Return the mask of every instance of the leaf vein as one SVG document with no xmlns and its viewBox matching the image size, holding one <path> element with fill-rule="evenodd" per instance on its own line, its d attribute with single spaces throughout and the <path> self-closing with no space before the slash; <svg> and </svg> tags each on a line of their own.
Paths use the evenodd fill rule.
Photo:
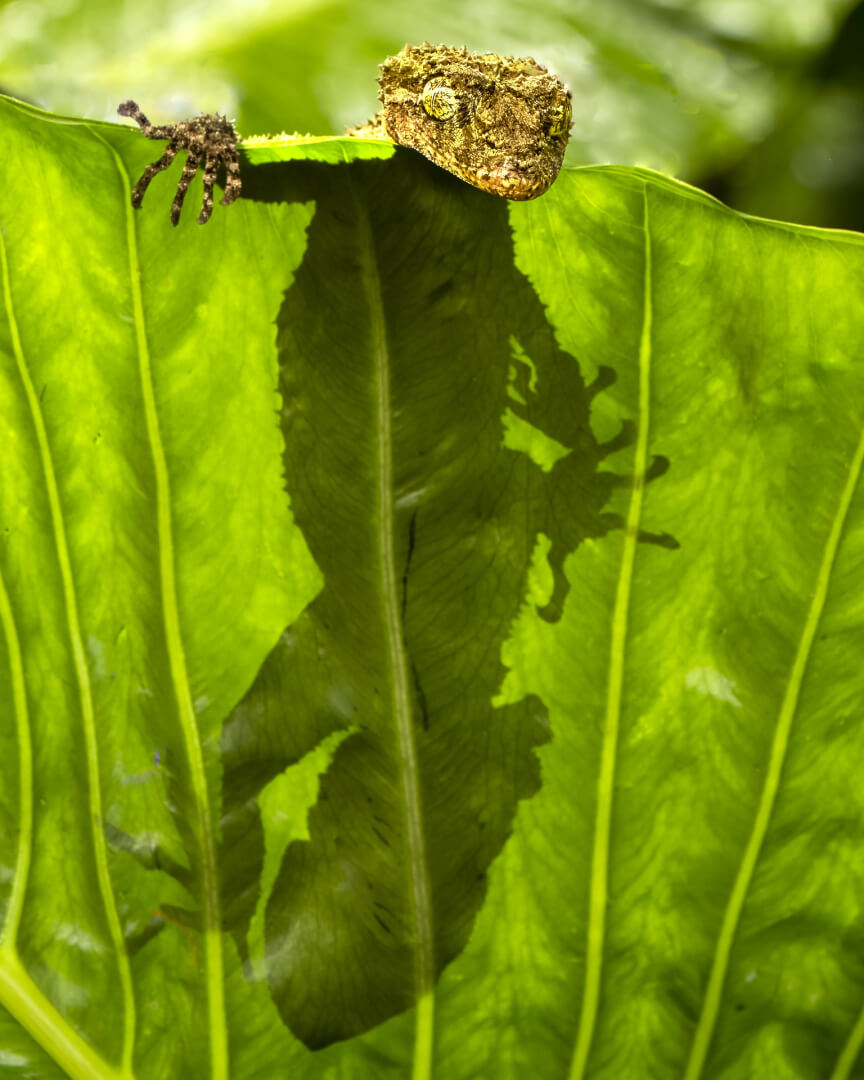
<svg viewBox="0 0 864 1080">
<path fill-rule="evenodd" d="M 406 822 L 411 900 L 415 942 L 415 986 L 417 998 L 412 1080 L 429 1080 L 432 1068 L 434 1017 L 434 932 L 423 829 L 419 771 L 412 710 L 410 662 L 406 653 L 400 608 L 401 578 L 397 569 L 394 543 L 395 505 L 393 486 L 393 440 L 391 418 L 390 358 L 381 291 L 371 227 L 364 207 L 356 198 L 362 281 L 368 304 L 377 396 L 379 557 L 386 638 L 393 689 L 393 706 Z"/>
<path fill-rule="evenodd" d="M 9 324 L 12 347 L 20 380 L 27 400 L 37 441 L 49 505 L 56 552 L 61 576 L 68 631 L 80 703 L 86 755 L 90 828 L 99 888 L 121 983 L 124 1019 L 122 1060 L 124 1072 L 131 1070 L 135 1028 L 135 1007 L 130 965 L 111 882 L 103 824 L 98 745 L 91 682 L 80 622 L 77 598 L 58 484 L 45 420 L 25 356 L 14 307 L 5 238 L 0 232 L 0 268 L 4 301 Z"/>
<path fill-rule="evenodd" d="M 33 766 L 31 730 L 20 641 L 10 600 L 3 576 L 0 571 L 0 621 L 7 646 L 18 747 L 19 816 L 16 861 L 11 891 L 4 925 L 0 931 L 0 953 L 15 949 L 29 876 L 32 854 L 33 832 Z"/>
<path fill-rule="evenodd" d="M 106 146 L 113 158 L 124 188 L 127 251 L 141 391 L 147 432 L 155 479 L 160 595 L 167 652 L 180 725 L 189 768 L 200 851 L 205 969 L 212 1080 L 228 1080 L 228 1043 L 225 1007 L 221 928 L 222 922 L 220 889 L 217 865 L 215 831 L 208 795 L 203 749 L 192 700 L 181 629 L 175 563 L 170 479 L 160 426 L 141 286 L 141 273 L 133 208 L 131 204 L 131 180 L 122 158 L 102 135 L 91 128 L 91 134 Z"/>
<path fill-rule="evenodd" d="M 715 1029 L 734 940 L 749 888 L 752 881 L 777 798 L 792 727 L 808 662 L 827 598 L 831 576 L 847 519 L 864 464 L 864 433 L 862 431 L 825 545 L 813 596 L 810 603 L 778 716 L 765 779 L 754 822 L 724 914 L 700 1014 L 690 1051 L 685 1080 L 697 1080 L 702 1075 Z M 842 1080 L 847 1074 L 839 1061 L 831 1080 Z M 863 1028 L 858 1034 L 858 1049 L 864 1036 Z M 857 1036 L 854 1030 L 850 1040 Z"/>
<path fill-rule="evenodd" d="M 644 266 L 643 287 L 643 314 L 639 346 L 639 387 L 637 433 L 634 461 L 634 473 L 612 619 L 604 729 L 597 789 L 597 807 L 590 879 L 585 980 L 581 1014 L 569 1076 L 571 1080 L 582 1080 L 586 1070 L 598 1014 L 605 941 L 614 782 L 619 742 L 629 611 L 635 561 L 644 496 L 645 476 L 647 470 L 650 417 L 653 311 L 652 254 L 647 184 L 643 189 Z"/>
</svg>

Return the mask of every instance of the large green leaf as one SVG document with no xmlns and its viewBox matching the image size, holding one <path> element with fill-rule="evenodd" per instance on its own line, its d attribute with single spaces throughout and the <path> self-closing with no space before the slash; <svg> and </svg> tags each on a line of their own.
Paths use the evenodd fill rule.
<svg viewBox="0 0 864 1080">
<path fill-rule="evenodd" d="M 267 1077 L 817 1077 L 852 1077 L 862 1036 L 861 799 L 861 611 L 864 252 L 863 238 L 748 219 L 661 175 L 630 169 L 567 170 L 542 200 L 510 206 L 467 187 L 413 155 L 353 141 L 248 148 L 242 201 L 199 229 L 191 204 L 178 230 L 168 224 L 172 174 L 157 177 L 139 214 L 129 207 L 129 187 L 156 149 L 131 130 L 55 117 L 3 100 L 3 131 L 0 536 L 0 903 L 0 1063 L 30 1076 Z"/>
</svg>

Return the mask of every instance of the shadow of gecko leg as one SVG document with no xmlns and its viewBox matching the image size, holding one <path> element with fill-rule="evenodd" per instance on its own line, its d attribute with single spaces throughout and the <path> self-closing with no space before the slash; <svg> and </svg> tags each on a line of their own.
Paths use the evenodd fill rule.
<svg viewBox="0 0 864 1080">
<path fill-rule="evenodd" d="M 249 885 L 232 910 L 236 929 L 248 924 L 260 865 L 261 832 L 254 800 L 263 783 L 335 730 L 355 727 L 334 756 L 309 819 L 309 839 L 289 844 L 266 913 L 270 987 L 285 1022 L 311 1048 L 351 1037 L 404 1010 L 464 947 L 485 893 L 487 869 L 509 834 L 519 800 L 533 796 L 541 783 L 535 748 L 549 738 L 547 711 L 537 697 L 494 707 L 505 672 L 500 651 L 522 604 L 539 527 L 571 550 L 615 525 L 602 513 L 616 478 L 598 468 L 604 454 L 588 425 L 591 397 L 576 359 L 560 349 L 530 282 L 515 268 L 506 204 L 457 181 L 408 151 L 390 160 L 341 167 L 303 163 L 255 168 L 243 181 L 246 198 L 316 202 L 306 254 L 277 317 L 286 483 L 295 518 L 325 579 L 322 592 L 283 636 L 224 730 L 226 861 L 245 859 Z M 572 448 L 566 468 L 545 473 L 527 453 L 504 446 L 502 417 L 510 403 L 513 340 L 535 365 L 538 388 L 551 379 L 555 394 L 526 397 L 522 417 Z M 555 578 L 559 609 L 569 587 L 563 572 Z M 557 494 L 559 519 L 539 511 Z"/>
</svg>

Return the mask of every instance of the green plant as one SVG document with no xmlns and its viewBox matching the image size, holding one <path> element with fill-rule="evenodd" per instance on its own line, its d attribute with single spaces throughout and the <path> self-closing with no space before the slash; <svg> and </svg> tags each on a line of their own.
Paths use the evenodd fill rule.
<svg viewBox="0 0 864 1080">
<path fill-rule="evenodd" d="M 861 616 L 863 239 L 747 218 L 662 175 L 626 168 L 567 169 L 542 200 L 511 206 L 466 187 L 409 152 L 342 139 L 249 145 L 242 200 L 206 225 L 168 223 L 171 176 L 156 177 L 137 215 L 128 194 L 153 149 L 127 128 L 54 117 L 5 98 L 0 105 L 5 160 L 0 205 L 0 658 L 0 899 L 0 1064 L 34 1077 L 370 1077 L 851 1078 L 864 1032 L 861 896 Z"/>
</svg>

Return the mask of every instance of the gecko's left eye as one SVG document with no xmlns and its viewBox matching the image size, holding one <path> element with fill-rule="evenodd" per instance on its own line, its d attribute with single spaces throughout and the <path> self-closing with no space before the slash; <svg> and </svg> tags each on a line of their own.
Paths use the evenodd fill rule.
<svg viewBox="0 0 864 1080">
<path fill-rule="evenodd" d="M 434 119 L 442 121 L 452 119 L 458 111 L 458 97 L 454 89 L 442 75 L 429 79 L 423 88 L 420 100 L 425 113 Z"/>
<path fill-rule="evenodd" d="M 551 110 L 549 132 L 553 136 L 566 134 L 569 130 L 572 118 L 572 110 L 569 98 Z"/>
</svg>

